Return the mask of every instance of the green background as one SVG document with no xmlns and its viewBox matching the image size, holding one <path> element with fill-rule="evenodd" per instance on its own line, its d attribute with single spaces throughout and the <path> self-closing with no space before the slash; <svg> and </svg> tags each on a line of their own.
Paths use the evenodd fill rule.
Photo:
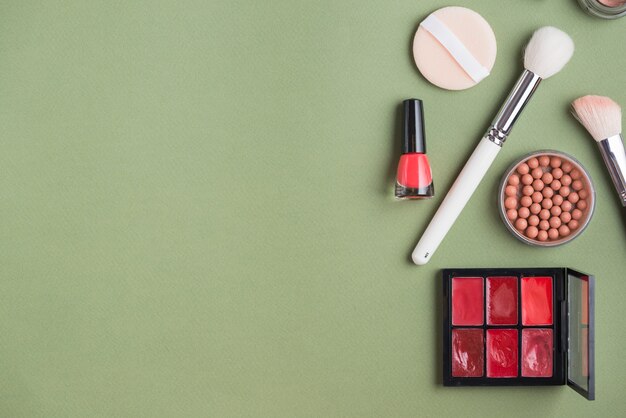
<svg viewBox="0 0 626 418">
<path fill-rule="evenodd" d="M 626 330 L 619 318 L 626 318 L 626 232 L 619 204 L 595 144 L 567 111 L 575 97 L 591 93 L 609 95 L 626 106 L 626 21 L 605 21 L 585 15 L 574 0 L 475 1 L 466 3 L 492 23 L 500 49 L 492 75 L 470 90 L 455 93 L 433 87 L 421 77 L 410 58 L 411 39 L 419 21 L 448 1 L 271 0 L 191 1 L 19 1 L 0 1 L 0 417 L 169 416 L 317 416 L 367 417 L 396 416 L 620 416 L 626 408 L 624 392 Z M 500 267 L 569 266 L 597 275 L 597 400 L 590 403 L 567 387 L 445 388 L 441 385 L 439 269 L 446 267 Z M 555 249 L 530 248 L 513 238 L 498 218 L 495 193 L 504 168 L 524 153 L 548 147 L 574 154 L 592 174 L 597 191 L 597 209 L 589 227 L 576 241 Z M 413 246 L 521 70 L 522 48 L 534 29 L 544 25 L 560 26 L 574 38 L 577 50 L 563 72 L 543 82 L 484 181 L 429 264 L 418 268 L 408 259 Z M 438 195 L 430 201 L 397 202 L 391 197 L 400 143 L 399 103 L 411 96 L 425 101 L 428 150 Z"/>
</svg>

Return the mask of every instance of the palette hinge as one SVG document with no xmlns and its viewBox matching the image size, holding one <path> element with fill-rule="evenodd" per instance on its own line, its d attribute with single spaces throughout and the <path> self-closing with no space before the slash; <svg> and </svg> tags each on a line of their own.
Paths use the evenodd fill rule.
<svg viewBox="0 0 626 418">
<path fill-rule="evenodd" d="M 567 322 L 567 301 L 563 300 L 559 301 L 560 305 L 560 313 L 562 321 L 561 320 L 562 326 L 566 326 Z M 559 340 L 560 342 L 560 352 L 567 352 L 567 332 L 561 332 Z"/>
</svg>

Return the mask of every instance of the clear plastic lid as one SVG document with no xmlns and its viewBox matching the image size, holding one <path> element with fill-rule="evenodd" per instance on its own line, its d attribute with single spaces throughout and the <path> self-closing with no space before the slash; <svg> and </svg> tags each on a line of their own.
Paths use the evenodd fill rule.
<svg viewBox="0 0 626 418">
<path fill-rule="evenodd" d="M 594 337 L 595 339 L 594 321 L 595 277 L 569 269 L 568 268 L 567 281 L 567 335 L 568 339 L 567 348 L 567 384 L 589 400 L 595 399 Z"/>
</svg>

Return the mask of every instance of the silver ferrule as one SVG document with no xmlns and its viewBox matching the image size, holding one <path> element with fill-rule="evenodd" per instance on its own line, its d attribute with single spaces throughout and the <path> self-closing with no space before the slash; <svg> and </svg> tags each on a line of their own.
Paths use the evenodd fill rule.
<svg viewBox="0 0 626 418">
<path fill-rule="evenodd" d="M 542 79 L 539 76 L 528 70 L 525 70 L 510 93 L 505 102 L 494 119 L 489 129 L 485 135 L 490 141 L 501 147 L 510 133 L 515 122 L 530 99 Z"/>
<path fill-rule="evenodd" d="M 598 143 L 602 156 L 623 206 L 626 206 L 626 154 L 621 133 L 607 138 L 597 142 Z"/>
</svg>

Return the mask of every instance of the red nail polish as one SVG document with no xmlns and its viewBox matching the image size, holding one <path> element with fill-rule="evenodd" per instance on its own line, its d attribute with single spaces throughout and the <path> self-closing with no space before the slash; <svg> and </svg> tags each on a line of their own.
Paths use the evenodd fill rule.
<svg viewBox="0 0 626 418">
<path fill-rule="evenodd" d="M 422 101 L 418 99 L 408 99 L 403 102 L 404 108 L 404 133 L 402 145 L 402 153 L 398 167 L 395 191 L 395 195 L 397 199 L 414 199 L 429 198 L 434 195 L 434 191 L 431 168 L 426 154 L 425 139 L 425 133 L 423 115 L 423 108 Z"/>
</svg>

